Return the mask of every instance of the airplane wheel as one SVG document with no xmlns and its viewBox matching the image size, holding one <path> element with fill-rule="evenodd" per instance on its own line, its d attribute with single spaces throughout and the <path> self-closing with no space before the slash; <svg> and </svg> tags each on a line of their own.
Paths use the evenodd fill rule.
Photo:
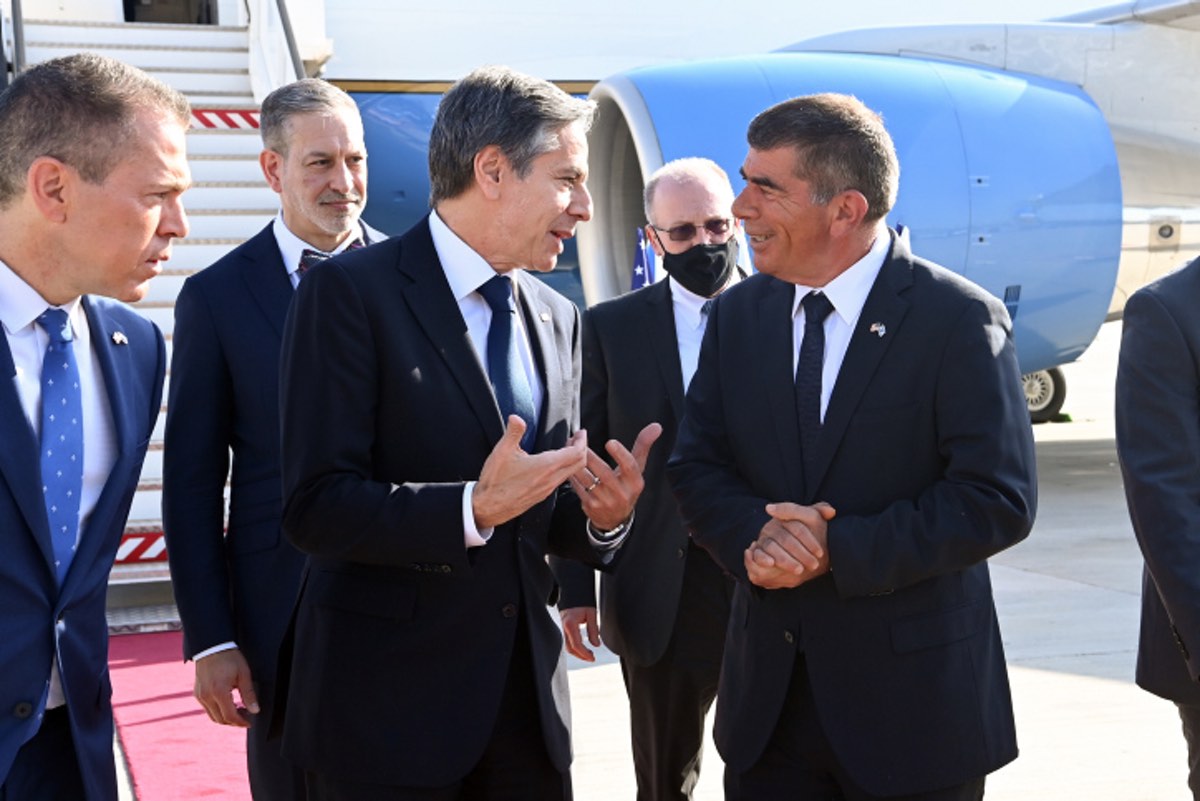
<svg viewBox="0 0 1200 801">
<path fill-rule="evenodd" d="M 1046 369 L 1023 375 L 1023 386 L 1028 408 L 1032 422 L 1039 423 L 1053 420 L 1059 413 L 1065 401 L 1066 389 L 1065 377 L 1059 368 Z"/>
</svg>

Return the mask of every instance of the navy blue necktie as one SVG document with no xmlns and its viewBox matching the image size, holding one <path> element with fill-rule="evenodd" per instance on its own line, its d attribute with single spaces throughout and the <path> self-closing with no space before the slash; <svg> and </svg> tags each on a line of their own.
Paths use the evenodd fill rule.
<svg viewBox="0 0 1200 801">
<path fill-rule="evenodd" d="M 501 413 L 506 418 L 515 413 L 527 423 L 527 430 L 521 442 L 522 448 L 529 452 L 536 438 L 537 412 L 534 407 L 532 391 L 522 363 L 517 341 L 516 308 L 513 297 L 511 279 L 504 275 L 497 275 L 485 282 L 478 290 L 493 311 L 487 339 L 487 363 L 489 375 Z"/>
<path fill-rule="evenodd" d="M 816 488 L 808 484 L 813 480 L 817 444 L 821 428 L 821 407 L 823 362 L 825 345 L 824 320 L 833 310 L 833 305 L 823 293 L 811 292 L 801 300 L 805 313 L 805 327 L 795 374 L 795 388 L 806 492 L 815 492 Z"/>
<path fill-rule="evenodd" d="M 63 582 L 75 552 L 79 527 L 80 499 L 82 491 L 84 437 L 79 373 L 72 345 L 73 338 L 66 310 L 50 308 L 36 319 L 49 336 L 50 340 L 43 362 L 41 376 L 41 400 L 40 463 L 44 497 L 49 522 L 58 582 Z"/>
</svg>

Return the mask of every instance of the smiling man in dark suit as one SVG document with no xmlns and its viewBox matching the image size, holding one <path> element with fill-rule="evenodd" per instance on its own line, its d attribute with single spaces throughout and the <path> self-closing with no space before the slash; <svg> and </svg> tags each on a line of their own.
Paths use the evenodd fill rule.
<svg viewBox="0 0 1200 801">
<path fill-rule="evenodd" d="M 440 102 L 429 147 L 432 213 L 399 238 L 319 264 L 304 280 L 287 321 L 281 375 L 286 534 L 311 557 L 295 615 L 289 691 L 283 724 L 285 753 L 306 770 L 310 799 L 390 801 L 401 799 L 570 799 L 569 711 L 562 640 L 550 608 L 558 595 L 547 553 L 604 565 L 629 531 L 647 453 L 660 428 L 648 425 L 630 451 L 614 440 L 605 444 L 615 468 L 589 449 L 585 433 L 578 430 L 579 313 L 571 303 L 525 272 L 552 270 L 567 238 L 591 215 L 585 135 L 595 107 L 547 83 L 503 68 L 483 68 L 457 82 Z"/>
<path fill-rule="evenodd" d="M 1033 445 L 1007 313 L 998 301 L 962 278 L 916 257 L 883 220 L 896 196 L 899 169 L 893 145 L 879 117 L 852 97 L 817 94 L 788 100 L 761 113 L 751 122 L 743 171 L 747 186 L 733 203 L 761 272 L 721 295 L 712 312 L 668 474 L 694 536 L 737 581 L 717 706 L 716 741 L 726 763 L 728 797 L 751 800 L 900 798 L 945 801 L 982 798 L 985 775 L 1017 756 L 1008 682 L 986 559 L 1028 535 L 1036 506 Z"/>
<path fill-rule="evenodd" d="M 279 533 L 282 510 L 279 445 L 278 368 L 284 321 L 296 286 L 307 267 L 334 254 L 385 238 L 359 220 L 366 200 L 367 160 L 359 111 L 349 95 L 324 81 L 306 78 L 275 90 L 262 103 L 260 165 L 270 186 L 280 195 L 281 213 L 262 231 L 186 282 L 177 297 L 164 459 L 164 522 L 174 590 L 184 629 L 184 658 L 195 661 L 195 695 L 214 722 L 248 728 L 247 751 L 250 786 L 256 800 L 304 799 L 303 776 L 279 755 L 279 741 L 267 742 L 278 649 L 296 597 L 305 557 Z M 227 532 L 224 493 L 232 461 Z"/>
<path fill-rule="evenodd" d="M 0 97 L 0 466 L 0 795 L 4 801 L 117 801 L 105 603 L 107 583 L 160 406 L 167 357 L 159 329 L 125 305 L 94 296 L 140 301 L 170 255 L 172 239 L 186 236 L 188 228 L 181 197 L 191 181 L 184 147 L 190 109 L 181 94 L 136 69 L 91 53 L 46 61 L 20 74 Z"/>
<path fill-rule="evenodd" d="M 619 656 L 630 705 L 632 743 L 639 801 L 673 801 L 690 798 L 699 776 L 706 714 L 715 696 L 733 584 L 731 579 L 690 539 L 666 480 L 666 462 L 683 409 L 684 392 L 695 371 L 701 341 L 713 299 L 739 279 L 736 224 L 731 211 L 734 194 L 725 171 L 709 159 L 689 158 L 669 162 L 650 176 L 645 189 L 646 234 L 670 278 L 587 310 L 583 319 L 582 423 L 592 437 L 632 439 L 647 422 L 661 422 L 665 432 L 645 468 L 646 489 L 637 507 L 638 533 L 623 549 L 618 568 L 601 577 L 601 614 L 597 620 L 595 573 L 584 564 L 568 560 L 551 560 L 562 587 L 561 615 L 567 651 L 588 662 L 595 659 L 587 644 L 598 645 L 601 639 Z"/>
</svg>

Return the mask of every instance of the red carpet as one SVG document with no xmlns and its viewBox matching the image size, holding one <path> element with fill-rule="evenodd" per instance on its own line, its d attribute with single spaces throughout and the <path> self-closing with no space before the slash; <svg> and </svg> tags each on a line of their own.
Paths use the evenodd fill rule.
<svg viewBox="0 0 1200 801">
<path fill-rule="evenodd" d="M 113 636 L 110 640 L 110 662 L 116 724 L 138 801 L 172 801 L 187 799 L 214 799 L 218 801 L 250 801 L 245 764 L 245 730 L 213 724 L 193 697 L 193 664 L 182 662 L 181 633 L 175 632 Z"/>
</svg>

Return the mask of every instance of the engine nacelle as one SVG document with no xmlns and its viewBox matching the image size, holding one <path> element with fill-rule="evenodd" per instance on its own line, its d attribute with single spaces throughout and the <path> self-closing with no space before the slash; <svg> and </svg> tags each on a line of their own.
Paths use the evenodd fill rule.
<svg viewBox="0 0 1200 801">
<path fill-rule="evenodd" d="M 591 94 L 601 107 L 590 137 L 589 185 L 595 202 L 595 219 L 579 229 L 579 255 L 585 294 L 589 305 L 628 290 L 637 228 L 645 223 L 641 197 L 645 178 L 669 159 L 705 155 L 723 166 L 739 189 L 737 176 L 747 150 L 745 131 L 753 115 L 792 96 L 829 91 L 853 94 L 881 113 L 895 142 L 901 166 L 900 195 L 888 222 L 908 229 L 914 252 L 964 275 L 1005 301 L 1013 318 L 1022 370 L 1028 372 L 1072 361 L 1087 347 L 1105 318 L 1117 273 L 1122 237 L 1122 193 L 1116 153 L 1107 123 L 1091 99 L 1076 86 L 1041 78 L 951 63 L 873 55 L 817 53 L 777 53 L 649 68 L 622 73 L 599 82 Z"/>
</svg>

